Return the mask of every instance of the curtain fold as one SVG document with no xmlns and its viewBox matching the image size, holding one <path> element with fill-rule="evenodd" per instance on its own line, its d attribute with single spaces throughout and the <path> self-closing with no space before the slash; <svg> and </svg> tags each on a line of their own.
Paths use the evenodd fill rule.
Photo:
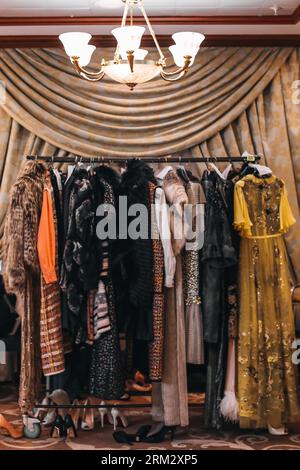
<svg viewBox="0 0 300 470">
<path fill-rule="evenodd" d="M 98 83 L 89 83 L 77 77 L 63 51 L 56 49 L 44 49 L 0 50 L 0 78 L 6 86 L 6 95 L 0 111 L 0 237 L 2 237 L 4 221 L 10 189 L 16 178 L 26 154 L 66 155 L 70 154 L 95 156 L 102 155 L 125 157 L 161 156 L 190 150 L 193 156 L 219 156 L 238 155 L 245 151 L 263 154 L 265 161 L 275 173 L 286 181 L 292 208 L 298 223 L 287 237 L 287 247 L 298 282 L 300 282 L 300 216 L 299 212 L 300 190 L 300 105 L 293 98 L 295 91 L 293 84 L 300 79 L 300 50 L 295 48 L 208 48 L 201 51 L 196 62 L 185 79 L 171 84 L 158 79 L 138 87 L 132 92 L 124 86 L 105 79 Z M 104 50 L 105 57 L 112 56 L 112 51 Z M 96 60 L 91 67 L 96 71 Z"/>
<path fill-rule="evenodd" d="M 285 181 L 291 206 L 296 219 L 296 223 L 286 236 L 287 248 L 292 264 L 296 281 L 300 284 L 300 213 L 299 209 L 300 195 L 300 103 L 293 102 L 293 83 L 300 78 L 300 50 L 294 50 L 274 78 L 264 90 L 239 117 L 225 127 L 218 133 L 198 145 L 191 148 L 192 156 L 197 157 L 221 157 L 231 155 L 240 155 L 245 151 L 256 154 L 260 153 L 264 155 L 261 163 L 270 166 L 275 175 L 281 178 Z M 199 168 L 202 172 L 206 165 L 200 164 Z"/>
<path fill-rule="evenodd" d="M 160 78 L 139 86 L 131 93 L 128 88 L 105 79 L 99 83 L 91 83 L 78 79 L 63 51 L 57 50 L 2 50 L 0 56 L 0 79 L 6 83 L 6 99 L 3 106 L 8 114 L 27 129 L 53 145 L 80 154 L 95 156 L 101 154 L 116 156 L 158 156 L 181 151 L 215 134 L 239 115 L 259 94 L 272 79 L 292 52 L 291 48 L 208 48 L 202 50 L 196 62 L 185 79 L 178 82 L 168 83 Z M 104 51 L 109 56 L 113 51 Z"/>
</svg>

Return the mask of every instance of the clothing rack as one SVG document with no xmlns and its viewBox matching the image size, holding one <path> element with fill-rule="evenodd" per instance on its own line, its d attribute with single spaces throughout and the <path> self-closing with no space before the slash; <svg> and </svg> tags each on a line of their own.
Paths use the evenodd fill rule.
<svg viewBox="0 0 300 470">
<path fill-rule="evenodd" d="M 115 163 L 126 164 L 134 159 L 141 160 L 146 163 L 207 163 L 224 163 L 222 162 L 236 163 L 240 162 L 247 163 L 255 163 L 260 161 L 262 155 L 229 156 L 227 157 L 183 157 L 179 156 L 163 157 L 151 157 L 137 158 L 135 157 L 123 158 L 104 156 L 91 157 L 85 156 L 69 156 L 65 157 L 37 155 L 27 155 L 27 160 L 36 161 L 42 161 L 52 163 L 85 163 L 94 164 L 109 163 L 107 164 Z M 46 409 L 96 409 L 100 407 L 105 408 L 148 408 L 153 407 L 151 403 L 140 404 L 128 403 L 115 403 L 111 400 L 112 403 L 103 405 L 83 405 L 85 404 L 77 405 L 70 404 L 62 405 L 47 405 L 37 404 L 35 408 Z M 189 404 L 189 407 L 198 407 L 203 405 L 194 403 L 196 404 Z"/>
<path fill-rule="evenodd" d="M 80 156 L 69 156 L 65 157 L 53 156 L 27 155 L 27 160 L 45 161 L 51 163 L 87 163 L 91 164 L 102 163 L 118 163 L 125 164 L 134 159 L 140 160 L 146 163 L 198 163 L 218 163 L 227 162 L 234 163 L 236 162 L 253 163 L 260 161 L 262 155 L 258 154 L 258 155 L 235 156 L 221 157 L 183 157 L 179 156 L 163 157 L 148 157 L 136 158 L 132 157 L 128 158 L 123 158 L 103 156 L 94 157 Z"/>
</svg>

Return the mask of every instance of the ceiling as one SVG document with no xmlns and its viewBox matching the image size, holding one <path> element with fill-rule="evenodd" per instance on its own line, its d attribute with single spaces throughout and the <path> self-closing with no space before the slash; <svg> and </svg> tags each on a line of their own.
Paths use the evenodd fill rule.
<svg viewBox="0 0 300 470">
<path fill-rule="evenodd" d="M 245 45 L 249 39 L 250 43 L 256 36 L 259 45 L 300 45 L 300 0 L 144 0 L 144 5 L 157 35 L 168 36 L 178 31 L 192 31 L 201 32 L 212 39 L 209 44 L 213 45 L 216 37 L 217 45 L 224 36 L 224 44 Z M 0 0 L 0 47 L 44 47 L 49 47 L 49 39 L 57 41 L 50 44 L 60 44 L 57 37 L 60 33 L 70 31 L 84 31 L 89 32 L 93 35 L 111 37 L 111 30 L 120 24 L 120 20 L 123 10 L 123 4 L 120 0 Z M 276 17 L 271 8 L 275 4 L 280 8 Z M 26 36 L 26 44 L 34 44 L 29 46 L 23 45 L 22 40 Z M 279 39 L 277 43 L 271 41 L 271 37 Z M 239 43 L 241 37 L 245 39 L 244 44 Z M 135 14 L 139 13 L 137 8 Z"/>
<path fill-rule="evenodd" d="M 144 5 L 150 15 L 217 15 L 221 16 L 226 15 L 252 15 L 257 16 L 274 14 L 270 8 L 277 4 L 280 8 L 278 12 L 279 15 L 291 15 L 299 4 L 299 0 L 162 0 L 144 0 Z M 5 16 L 90 16 L 94 15 L 117 16 L 121 14 L 123 5 L 121 0 L 47 0 L 46 2 L 42 0 L 0 0 L 0 15 Z"/>
</svg>

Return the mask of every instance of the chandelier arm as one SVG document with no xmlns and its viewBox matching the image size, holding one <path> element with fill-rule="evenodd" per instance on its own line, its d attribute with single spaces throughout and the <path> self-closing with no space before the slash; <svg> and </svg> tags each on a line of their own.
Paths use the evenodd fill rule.
<svg viewBox="0 0 300 470">
<path fill-rule="evenodd" d="M 192 59 L 190 56 L 185 56 L 184 59 L 185 61 L 183 67 L 180 68 L 173 72 L 166 72 L 162 66 L 161 76 L 168 77 L 172 78 L 182 73 L 182 72 L 187 73 Z"/>
<path fill-rule="evenodd" d="M 100 75 L 99 76 L 98 78 L 90 78 L 89 76 L 82 72 L 80 72 L 78 73 L 80 77 L 90 82 L 97 82 L 101 80 L 104 76 L 105 75 L 104 72 Z"/>
<path fill-rule="evenodd" d="M 158 41 L 149 19 L 143 5 L 141 0 L 140 0 L 138 4 L 138 6 L 143 15 L 152 37 L 157 49 L 160 56 L 160 60 L 164 65 L 165 61 L 165 58 L 163 53 L 161 49 Z"/>
<path fill-rule="evenodd" d="M 79 58 L 77 57 L 73 57 L 72 56 L 71 61 L 77 73 L 82 77 L 90 81 L 98 81 L 102 79 L 105 73 L 103 68 L 103 64 L 102 63 L 101 69 L 97 72 L 89 72 L 79 65 Z"/>
<path fill-rule="evenodd" d="M 176 76 L 165 75 L 165 72 L 163 71 L 162 70 L 160 74 L 161 76 L 165 81 L 171 82 L 174 82 L 181 79 L 182 78 L 188 73 L 188 70 L 186 69 L 184 70 L 183 70 Z"/>
<path fill-rule="evenodd" d="M 124 8 L 124 10 L 122 19 L 121 23 L 121 27 L 124 27 L 126 24 L 126 22 L 129 10 L 129 5 L 127 1 L 126 2 Z M 119 61 L 120 57 L 120 52 L 119 54 L 120 48 L 118 43 L 117 45 L 114 56 L 114 61 L 117 62 Z"/>
</svg>

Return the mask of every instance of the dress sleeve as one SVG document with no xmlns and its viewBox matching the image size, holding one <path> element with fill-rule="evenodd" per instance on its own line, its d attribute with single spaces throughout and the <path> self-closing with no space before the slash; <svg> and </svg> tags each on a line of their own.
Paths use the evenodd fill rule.
<svg viewBox="0 0 300 470">
<path fill-rule="evenodd" d="M 236 183 L 234 191 L 234 227 L 237 231 L 241 232 L 242 236 L 251 236 L 251 228 L 253 224 L 250 219 L 247 204 L 243 192 L 244 181 L 240 181 Z"/>
<path fill-rule="evenodd" d="M 285 233 L 292 225 L 296 223 L 296 221 L 294 217 L 288 200 L 286 188 L 286 187 L 283 181 L 283 184 L 280 205 L 280 232 Z"/>
<path fill-rule="evenodd" d="M 156 221 L 158 228 L 163 248 L 164 254 L 165 283 L 165 287 L 173 287 L 174 282 L 174 278 L 176 267 L 176 260 L 173 252 L 171 240 L 171 235 L 169 221 L 169 214 L 165 194 L 162 188 L 156 188 L 155 195 L 155 209 Z"/>
<path fill-rule="evenodd" d="M 40 222 L 38 233 L 38 244 L 37 242 L 39 260 L 42 273 L 46 284 L 52 283 L 57 281 L 57 276 L 55 266 L 55 230 L 53 217 L 54 217 L 50 191 L 46 189 L 43 193 L 43 198 Z"/>
</svg>

